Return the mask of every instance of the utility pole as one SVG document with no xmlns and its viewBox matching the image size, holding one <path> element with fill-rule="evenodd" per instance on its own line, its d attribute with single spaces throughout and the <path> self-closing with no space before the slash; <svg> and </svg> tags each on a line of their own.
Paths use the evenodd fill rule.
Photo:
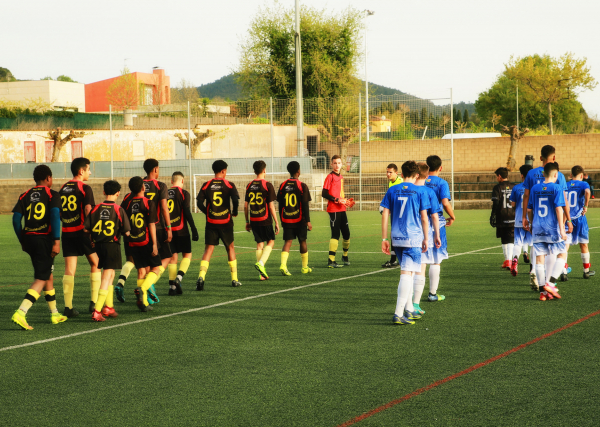
<svg viewBox="0 0 600 427">
<path fill-rule="evenodd" d="M 365 10 L 365 51 L 364 55 L 365 59 L 364 60 L 365 75 L 366 101 L 366 140 L 369 141 L 369 137 L 370 133 L 369 128 L 370 128 L 369 109 L 369 99 L 368 88 L 367 65 L 367 29 L 366 18 L 374 14 L 376 12 L 369 10 Z"/>
<path fill-rule="evenodd" d="M 301 48 L 300 23 L 300 11 L 299 0 L 295 0 L 295 50 L 296 72 L 296 97 L 297 119 L 297 157 L 301 157 L 303 153 L 302 151 L 303 145 L 303 103 L 302 80 Z"/>
</svg>

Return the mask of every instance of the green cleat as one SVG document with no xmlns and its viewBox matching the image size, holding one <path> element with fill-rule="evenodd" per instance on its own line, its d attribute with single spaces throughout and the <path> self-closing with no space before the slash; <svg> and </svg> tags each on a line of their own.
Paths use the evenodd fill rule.
<svg viewBox="0 0 600 427">
<path fill-rule="evenodd" d="M 421 308 L 419 304 L 413 304 L 414 309 L 413 311 L 421 315 L 425 314 L 425 311 Z"/>
<path fill-rule="evenodd" d="M 148 289 L 148 298 L 149 304 L 159 303 L 160 301 L 156 293 L 156 290 L 154 284 Z"/>
<path fill-rule="evenodd" d="M 280 271 L 283 276 L 290 276 L 292 275 L 288 270 L 286 266 L 282 265 L 280 267 Z"/>
<path fill-rule="evenodd" d="M 122 284 L 118 283 L 114 288 L 115 293 L 116 297 L 119 302 L 124 303 L 125 301 L 124 288 Z"/>
<path fill-rule="evenodd" d="M 303 274 L 307 274 L 312 272 L 312 268 L 308 267 L 304 267 L 301 269 L 301 273 Z"/>
<path fill-rule="evenodd" d="M 64 322 L 68 319 L 68 317 L 57 312 L 55 313 L 51 313 L 51 320 L 52 324 L 56 324 Z"/>
<path fill-rule="evenodd" d="M 33 326 L 32 328 L 27 322 L 26 319 L 26 315 L 23 311 L 19 309 L 13 315 L 11 319 L 14 323 L 26 330 L 33 330 Z"/>
<path fill-rule="evenodd" d="M 258 262 L 254 265 L 255 267 L 255 268 L 265 280 L 269 278 L 264 266 L 259 262 Z"/>
</svg>

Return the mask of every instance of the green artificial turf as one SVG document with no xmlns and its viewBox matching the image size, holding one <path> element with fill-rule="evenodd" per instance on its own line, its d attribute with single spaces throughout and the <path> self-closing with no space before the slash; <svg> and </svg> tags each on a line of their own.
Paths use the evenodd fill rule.
<svg viewBox="0 0 600 427">
<path fill-rule="evenodd" d="M 301 275 L 298 247 L 295 243 L 287 265 L 293 277 L 279 276 L 281 234 L 267 265 L 271 280 L 261 282 L 253 265 L 256 261 L 252 234 L 244 232 L 241 218 L 235 222 L 240 288 L 232 288 L 225 250 L 218 246 L 209 267 L 204 293 L 194 291 L 204 242 L 193 243 L 194 258 L 183 284 L 184 296 L 168 297 L 167 272 L 157 286 L 161 301 L 151 313 L 140 313 L 134 303 L 135 269 L 126 284 L 126 304 L 115 302 L 119 317 L 95 324 L 86 311 L 89 301 L 89 265 L 80 257 L 73 301 L 83 314 L 60 325 L 52 325 L 43 297 L 33 306 L 27 317 L 34 331 L 22 331 L 10 321 L 33 277 L 29 257 L 19 250 L 9 216 L 0 216 L 1 279 L 0 284 L 0 412 L 2 423 L 13 425 L 60 425 L 335 426 L 599 310 L 596 290 L 600 277 L 583 281 L 579 248 L 571 248 L 569 262 L 573 270 L 567 283 L 558 283 L 563 300 L 540 302 L 528 286 L 528 266 L 521 262 L 517 278 L 500 269 L 503 259 L 500 244 L 487 220 L 488 211 L 457 211 L 458 221 L 447 230 L 451 258 L 442 264 L 439 292 L 448 298 L 440 303 L 421 302 L 427 314 L 413 326 L 393 326 L 391 320 L 395 306 L 399 271 L 379 268 L 387 257 L 380 252 L 380 215 L 376 212 L 349 212 L 351 233 L 350 267 L 326 269 L 329 234 L 327 213 L 313 212 L 313 231 L 309 233 L 309 263 L 314 273 Z M 592 425 L 598 406 L 598 384 L 600 380 L 598 348 L 599 315 L 357 423 L 370 426 L 437 425 Z M 63 309 L 62 284 L 64 262 L 60 254 L 55 267 L 58 307 Z M 593 269 L 600 251 L 600 228 L 590 230 Z M 85 332 L 98 331 L 4 351 L 7 347 Z M 590 227 L 600 227 L 600 212 L 592 209 L 588 215 Z M 318 285 L 271 294 L 310 284 Z M 165 317 L 201 307 L 208 308 Z"/>
</svg>

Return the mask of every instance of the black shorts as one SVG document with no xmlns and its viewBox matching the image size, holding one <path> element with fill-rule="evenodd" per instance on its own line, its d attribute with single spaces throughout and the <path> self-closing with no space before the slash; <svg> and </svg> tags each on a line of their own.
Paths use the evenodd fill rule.
<svg viewBox="0 0 600 427">
<path fill-rule="evenodd" d="M 171 250 L 170 243 L 166 242 L 167 238 L 167 233 L 166 229 L 161 227 L 156 229 L 156 236 L 159 248 L 158 256 L 159 256 L 161 260 L 167 258 L 171 258 L 173 254 Z"/>
<path fill-rule="evenodd" d="M 514 227 L 497 227 L 496 230 L 496 237 L 501 239 L 501 243 L 504 244 L 513 244 L 514 242 Z"/>
<path fill-rule="evenodd" d="M 185 254 L 192 252 L 191 239 L 191 235 L 179 235 L 173 234 L 172 239 L 170 243 L 170 247 L 172 254 L 176 254 L 180 253 Z"/>
<path fill-rule="evenodd" d="M 211 228 L 207 227 L 205 230 L 205 244 L 215 246 L 219 245 L 219 241 L 222 241 L 226 247 L 234 242 L 233 227 L 229 228 Z"/>
<path fill-rule="evenodd" d="M 95 247 L 96 251 L 99 258 L 98 269 L 108 269 L 117 270 L 122 268 L 122 257 L 120 244 L 115 242 L 110 242 L 108 243 L 96 243 Z"/>
<path fill-rule="evenodd" d="M 300 225 L 296 227 L 290 228 L 283 227 L 283 240 L 285 241 L 298 239 L 299 242 L 306 241 L 307 237 L 308 229 L 306 224 Z"/>
<path fill-rule="evenodd" d="M 267 241 L 275 240 L 275 233 L 272 224 L 270 225 L 251 225 L 251 227 L 256 243 L 269 242 Z"/>
<path fill-rule="evenodd" d="M 54 269 L 54 259 L 51 255 L 52 248 L 54 241 L 50 236 L 43 236 L 25 235 L 22 240 L 24 249 L 30 256 L 34 270 L 34 278 L 37 280 L 41 280 L 45 281 L 50 279 Z"/>
<path fill-rule="evenodd" d="M 152 256 L 152 245 L 150 243 L 144 246 L 134 246 L 130 247 L 130 253 L 133 258 L 136 269 L 139 269 L 149 267 L 154 268 L 162 265 L 160 255 Z M 160 254 L 160 247 L 159 252 Z"/>
<path fill-rule="evenodd" d="M 350 231 L 349 229 L 347 215 L 345 211 L 342 212 L 330 212 L 329 215 L 330 219 L 331 237 L 333 239 L 339 240 L 341 234 L 344 240 L 350 240 Z"/>
<path fill-rule="evenodd" d="M 128 258 L 132 256 L 131 253 L 131 248 L 126 241 L 125 243 L 124 241 L 124 250 L 126 258 Z"/>
<path fill-rule="evenodd" d="M 88 256 L 96 252 L 92 245 L 90 235 L 82 232 L 74 232 L 72 233 L 63 233 L 61 238 L 62 242 L 62 247 L 63 257 L 84 256 L 82 255 Z"/>
</svg>

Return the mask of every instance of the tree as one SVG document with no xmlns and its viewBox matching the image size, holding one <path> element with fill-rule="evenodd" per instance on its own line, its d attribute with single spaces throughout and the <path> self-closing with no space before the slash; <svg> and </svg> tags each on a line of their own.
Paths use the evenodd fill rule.
<svg viewBox="0 0 600 427">
<path fill-rule="evenodd" d="M 356 9 L 350 8 L 337 15 L 329 14 L 326 10 L 302 6 L 301 14 L 302 91 L 305 98 L 316 98 L 337 97 L 357 94 L 360 90 L 359 81 L 355 76 L 360 58 L 360 30 L 362 26 L 362 13 Z M 294 98 L 296 91 L 295 82 L 294 11 L 277 4 L 273 7 L 261 7 L 251 23 L 248 35 L 240 46 L 241 55 L 237 72 L 238 80 L 246 96 L 260 98 Z"/>
<path fill-rule="evenodd" d="M 342 160 L 342 164 L 346 164 L 347 150 L 350 143 L 355 142 L 355 138 L 360 132 L 359 124 L 358 107 L 357 103 L 353 102 L 347 102 L 343 99 L 317 99 L 312 101 L 321 104 L 313 110 L 320 116 L 317 119 L 318 125 L 317 129 L 320 134 L 323 141 L 328 141 L 337 145 Z"/>
<path fill-rule="evenodd" d="M 463 116 L 463 120 L 465 123 L 469 123 L 470 119 L 469 118 L 469 113 L 467 109 L 465 109 L 464 112 Z"/>
<path fill-rule="evenodd" d="M 199 95 L 198 91 L 191 81 L 182 78 L 178 86 L 171 89 L 171 104 L 186 104 L 189 100 L 190 104 L 198 103 Z"/>
<path fill-rule="evenodd" d="M 551 134 L 553 134 L 552 105 L 563 100 L 576 99 L 578 91 L 592 90 L 598 85 L 590 73 L 590 69 L 586 66 L 587 58 L 575 59 L 572 53 L 568 52 L 560 58 L 554 58 L 547 55 L 540 56 L 536 55 L 523 58 L 510 58 L 509 63 L 505 65 L 505 75 L 510 79 L 517 82 L 524 93 L 530 95 L 531 99 L 546 106 L 548 117 L 548 126 Z"/>
<path fill-rule="evenodd" d="M 58 126 L 55 131 L 48 131 L 48 138 L 54 141 L 52 153 L 51 162 L 55 162 L 59 159 L 62 149 L 66 143 L 74 138 L 82 138 L 85 134 L 85 132 L 74 132 L 72 129 L 63 139 L 62 136 L 63 131 Z"/>
<path fill-rule="evenodd" d="M 216 132 L 212 131 L 209 129 L 203 132 L 199 128 L 198 130 L 199 125 L 196 125 L 196 127 L 192 129 L 192 133 L 194 134 L 195 138 L 191 138 L 191 156 L 192 160 L 195 156 L 194 152 L 195 153 L 202 142 L 207 139 L 216 137 L 221 139 L 225 137 L 225 133 L 230 129 L 228 128 L 223 129 Z M 186 132 L 183 134 L 177 132 L 174 136 L 178 138 L 180 142 L 187 146 L 189 149 L 190 145 L 190 141 L 189 134 Z"/>
<path fill-rule="evenodd" d="M 10 71 L 6 68 L 0 67 L 0 82 L 9 82 L 16 81 L 16 79 Z"/>
<path fill-rule="evenodd" d="M 57 81 L 70 82 L 71 82 L 78 83 L 72 79 L 68 76 L 65 75 L 61 75 L 56 78 Z"/>
<path fill-rule="evenodd" d="M 516 125 L 509 127 L 502 125 L 501 132 L 509 135 L 511 139 L 511 144 L 508 158 L 507 163 L 507 167 L 509 171 L 513 171 L 516 166 L 516 153 L 519 140 L 523 138 L 529 131 L 528 127 L 522 131 L 519 130 Z"/>
<path fill-rule="evenodd" d="M 122 111 L 138 107 L 139 101 L 139 90 L 135 76 L 126 67 L 121 72 L 121 76 L 114 80 L 112 84 L 109 87 L 106 94 L 107 100 L 116 110 Z"/>
</svg>

